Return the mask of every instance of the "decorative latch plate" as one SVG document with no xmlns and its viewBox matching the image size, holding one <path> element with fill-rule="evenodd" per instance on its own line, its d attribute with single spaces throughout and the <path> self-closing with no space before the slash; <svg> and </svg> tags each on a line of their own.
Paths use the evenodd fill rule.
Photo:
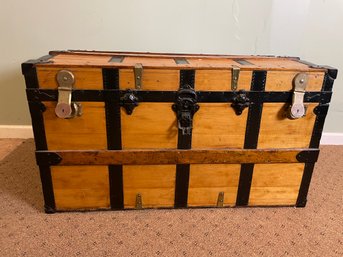
<svg viewBox="0 0 343 257">
<path fill-rule="evenodd" d="M 241 115 L 244 109 L 250 106 L 250 100 L 247 96 L 246 92 L 243 90 L 238 90 L 240 91 L 234 93 L 236 94 L 235 97 L 233 99 L 233 104 L 232 102 L 231 106 L 235 111 L 236 115 Z"/>
<path fill-rule="evenodd" d="M 56 78 L 58 85 L 58 102 L 55 108 L 55 113 L 57 117 L 65 119 L 72 118 L 83 115 L 82 114 L 82 112 L 81 103 L 71 102 L 72 95 L 72 91 L 75 80 L 73 73 L 67 70 L 61 70 L 57 73 Z"/>
<path fill-rule="evenodd" d="M 135 95 L 133 91 L 129 89 L 130 90 L 127 90 L 125 94 L 120 98 L 120 106 L 121 106 L 126 109 L 125 110 L 128 115 L 131 115 L 133 112 L 134 108 L 138 106 L 138 99 Z"/>
<path fill-rule="evenodd" d="M 176 102 L 172 107 L 173 111 L 176 112 L 178 121 L 178 128 L 182 131 L 182 135 L 189 135 L 191 134 L 193 119 L 194 114 L 199 110 L 199 106 L 197 103 L 197 95 L 194 89 L 189 86 L 190 85 L 185 85 L 183 88 L 178 91 Z"/>
<path fill-rule="evenodd" d="M 305 117 L 306 109 L 304 105 L 304 98 L 306 87 L 308 83 L 308 75 L 304 73 L 298 73 L 293 80 L 294 88 L 292 100 L 292 105 L 291 105 L 289 114 L 290 118 L 294 119 L 298 119 L 303 117 L 304 115 Z"/>
</svg>

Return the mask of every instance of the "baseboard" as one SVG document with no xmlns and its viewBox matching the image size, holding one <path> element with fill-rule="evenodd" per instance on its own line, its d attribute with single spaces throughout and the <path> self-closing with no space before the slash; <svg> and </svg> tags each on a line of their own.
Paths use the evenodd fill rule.
<svg viewBox="0 0 343 257">
<path fill-rule="evenodd" d="M 33 135 L 32 126 L 28 125 L 0 125 L 0 138 L 22 138 L 24 139 L 29 138 L 33 138 Z M 321 140 L 321 144 L 324 145 L 343 145 L 343 133 L 323 133 Z"/>
<path fill-rule="evenodd" d="M 343 145 L 343 133 L 324 133 L 322 134 L 321 143 L 323 145 Z"/>
<path fill-rule="evenodd" d="M 21 139 L 33 138 L 33 133 L 32 126 L 30 125 L 0 125 L 0 138 L 23 138 Z"/>
</svg>

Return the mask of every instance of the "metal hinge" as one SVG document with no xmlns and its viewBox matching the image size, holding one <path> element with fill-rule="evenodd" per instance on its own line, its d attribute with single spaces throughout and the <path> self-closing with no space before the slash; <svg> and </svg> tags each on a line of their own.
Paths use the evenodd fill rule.
<svg viewBox="0 0 343 257">
<path fill-rule="evenodd" d="M 189 86 L 190 85 L 185 85 L 184 88 L 180 89 L 177 96 L 176 103 L 172 105 L 172 108 L 175 113 L 176 111 L 178 122 L 178 128 L 182 131 L 182 135 L 190 135 L 192 130 L 193 117 L 195 113 L 199 110 L 199 106 L 197 103 L 197 95 L 194 89 Z"/>
<path fill-rule="evenodd" d="M 304 105 L 304 98 L 305 92 L 308 82 L 308 75 L 304 73 L 298 73 L 294 78 L 293 82 L 294 86 L 294 88 L 292 100 L 292 105 L 290 106 L 289 117 L 292 119 L 298 119 L 304 117 L 306 112 L 306 109 Z"/>
<path fill-rule="evenodd" d="M 139 192 L 136 196 L 135 209 L 142 209 L 142 197 L 140 193 Z"/>
<path fill-rule="evenodd" d="M 135 84 L 135 88 L 137 89 L 141 89 L 142 87 L 142 81 L 143 71 L 143 67 L 141 63 L 136 63 L 138 64 L 135 64 L 134 68 Z"/>
<path fill-rule="evenodd" d="M 224 192 L 219 192 L 217 202 L 217 207 L 223 207 L 224 201 Z"/>
<path fill-rule="evenodd" d="M 56 78 L 57 82 L 59 86 L 58 87 L 58 102 L 55 108 L 55 113 L 57 117 L 65 119 L 72 118 L 83 115 L 82 114 L 82 108 L 80 103 L 72 102 L 71 101 L 72 95 L 72 91 L 75 80 L 73 73 L 67 70 L 61 70 L 57 73 Z"/>
<path fill-rule="evenodd" d="M 240 67 L 233 65 L 232 68 L 231 86 L 231 88 L 232 92 L 233 91 L 237 90 L 238 86 L 238 83 L 240 71 Z"/>
</svg>

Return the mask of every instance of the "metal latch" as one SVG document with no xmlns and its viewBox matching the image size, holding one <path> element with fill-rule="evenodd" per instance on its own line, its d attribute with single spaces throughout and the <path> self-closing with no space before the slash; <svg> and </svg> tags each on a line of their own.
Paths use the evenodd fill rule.
<svg viewBox="0 0 343 257">
<path fill-rule="evenodd" d="M 142 87 L 142 79 L 143 71 L 143 67 L 141 63 L 136 63 L 138 64 L 135 64 L 134 68 L 135 84 L 135 88 L 137 89 L 141 89 Z"/>
<path fill-rule="evenodd" d="M 217 202 L 217 207 L 223 207 L 224 201 L 224 192 L 219 192 Z"/>
<path fill-rule="evenodd" d="M 304 73 L 298 73 L 295 77 L 293 81 L 294 86 L 294 90 L 292 100 L 292 105 L 291 105 L 289 114 L 290 118 L 294 119 L 298 119 L 303 117 L 304 115 L 305 117 L 306 110 L 304 104 L 304 98 L 306 87 L 308 83 L 308 75 Z"/>
<path fill-rule="evenodd" d="M 72 91 L 75 80 L 73 73 L 67 70 L 61 70 L 56 74 L 56 79 L 58 83 L 58 102 L 55 108 L 55 113 L 57 117 L 65 119 L 77 117 L 75 116 L 81 116 L 82 112 L 81 103 L 71 102 L 72 95 Z"/>
<path fill-rule="evenodd" d="M 231 86 L 231 88 L 232 92 L 233 91 L 237 90 L 238 86 L 238 82 L 239 78 L 240 68 L 237 66 L 233 65 L 232 68 Z"/>
<path fill-rule="evenodd" d="M 136 196 L 135 208 L 138 209 L 142 209 L 142 197 L 140 193 L 139 192 Z"/>
<path fill-rule="evenodd" d="M 193 116 L 199 109 L 199 105 L 197 103 L 197 95 L 194 89 L 189 86 L 190 85 L 186 85 L 181 89 L 179 90 L 177 96 L 176 103 L 172 105 L 172 108 L 174 112 L 176 112 L 177 117 L 178 121 L 178 128 L 182 131 L 182 135 L 190 135 L 192 130 Z"/>
</svg>

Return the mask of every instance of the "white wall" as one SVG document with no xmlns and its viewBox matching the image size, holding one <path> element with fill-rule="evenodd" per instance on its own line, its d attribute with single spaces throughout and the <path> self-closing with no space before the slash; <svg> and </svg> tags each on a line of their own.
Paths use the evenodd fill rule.
<svg viewBox="0 0 343 257">
<path fill-rule="evenodd" d="M 257 1 L 245 0 L 177 0 L 170 1 L 162 0 L 104 0 L 100 1 L 82 0 L 33 0 L 29 1 L 15 0 L 0 0 L 0 124 L 30 124 L 30 120 L 24 92 L 24 83 L 20 70 L 20 63 L 27 59 L 39 57 L 54 49 L 85 49 L 172 52 L 209 53 L 251 54 L 267 54 L 300 56 L 304 59 L 321 64 L 328 64 L 343 69 L 343 33 L 339 32 L 343 24 L 343 0 L 261 0 Z M 326 132 L 343 132 L 343 95 L 342 80 L 339 76 L 336 82 L 335 92 L 325 128 Z"/>
</svg>

